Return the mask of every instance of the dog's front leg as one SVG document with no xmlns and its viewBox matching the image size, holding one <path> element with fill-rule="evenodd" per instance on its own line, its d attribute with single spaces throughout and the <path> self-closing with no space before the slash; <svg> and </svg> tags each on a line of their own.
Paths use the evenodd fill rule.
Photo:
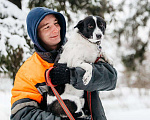
<svg viewBox="0 0 150 120">
<path fill-rule="evenodd" d="M 86 85 L 88 84 L 91 79 L 92 75 L 92 65 L 91 64 L 80 61 L 76 62 L 76 63 L 74 67 L 80 67 L 84 69 L 86 71 L 84 75 L 82 81 L 83 79 L 83 84 Z"/>
</svg>

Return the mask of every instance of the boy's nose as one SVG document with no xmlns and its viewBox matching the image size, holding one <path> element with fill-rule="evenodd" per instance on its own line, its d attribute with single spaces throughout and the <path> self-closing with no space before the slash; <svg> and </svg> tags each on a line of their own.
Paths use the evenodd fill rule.
<svg viewBox="0 0 150 120">
<path fill-rule="evenodd" d="M 54 24 L 53 26 L 53 31 L 54 33 L 59 31 L 59 30 Z"/>
</svg>

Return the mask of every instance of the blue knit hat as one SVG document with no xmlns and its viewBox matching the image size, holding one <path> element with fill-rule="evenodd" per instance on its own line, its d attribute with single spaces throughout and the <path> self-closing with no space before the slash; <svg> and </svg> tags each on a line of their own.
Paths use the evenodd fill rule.
<svg viewBox="0 0 150 120">
<path fill-rule="evenodd" d="M 26 20 L 27 26 L 27 30 L 30 37 L 34 44 L 38 49 L 38 50 L 42 52 L 46 52 L 46 49 L 45 51 L 44 47 L 41 46 L 39 41 L 38 38 L 37 34 L 37 30 L 39 23 L 43 20 L 46 15 L 50 14 L 54 14 L 58 20 L 58 22 L 61 28 L 60 34 L 61 36 L 61 44 L 63 43 L 65 39 L 66 29 L 66 24 L 64 16 L 60 13 L 54 11 L 50 9 L 43 7 L 36 7 L 32 9 L 29 13 Z"/>
</svg>

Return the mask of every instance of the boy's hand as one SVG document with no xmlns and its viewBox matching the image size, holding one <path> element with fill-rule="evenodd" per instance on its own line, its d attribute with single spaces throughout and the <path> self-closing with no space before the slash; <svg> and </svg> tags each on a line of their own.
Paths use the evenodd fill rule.
<svg viewBox="0 0 150 120">
<path fill-rule="evenodd" d="M 67 68 L 67 64 L 57 63 L 58 64 L 54 65 L 54 67 L 50 72 L 49 76 L 51 79 L 52 84 L 54 85 L 58 85 L 63 84 L 70 83 L 70 71 L 68 67 Z"/>
</svg>

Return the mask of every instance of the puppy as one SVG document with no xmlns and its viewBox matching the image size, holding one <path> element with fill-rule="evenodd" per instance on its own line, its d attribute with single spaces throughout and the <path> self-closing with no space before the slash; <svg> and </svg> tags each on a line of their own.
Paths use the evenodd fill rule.
<svg viewBox="0 0 150 120">
<path fill-rule="evenodd" d="M 106 23 L 101 17 L 97 16 L 89 16 L 84 19 L 78 22 L 78 24 L 74 27 L 75 29 L 73 33 L 67 42 L 63 47 L 63 51 L 58 62 L 59 63 L 67 63 L 68 68 L 79 67 L 85 69 L 85 73 L 82 80 L 83 80 L 83 84 L 86 85 L 89 83 L 92 76 L 92 67 L 91 63 L 94 63 L 98 57 L 100 57 L 101 50 L 100 45 L 102 39 L 103 39 L 106 27 Z M 61 97 L 64 101 L 71 113 L 75 113 L 82 112 L 82 117 L 84 117 L 84 111 L 83 113 L 82 109 L 84 106 L 85 100 L 83 97 L 84 91 L 75 89 L 72 85 L 68 84 L 64 84 L 66 85 L 58 86 L 56 87 Z M 48 106 L 53 114 L 63 117 L 67 117 L 56 98 L 56 97 L 51 94 L 49 94 L 47 99 L 48 103 Z"/>
</svg>

